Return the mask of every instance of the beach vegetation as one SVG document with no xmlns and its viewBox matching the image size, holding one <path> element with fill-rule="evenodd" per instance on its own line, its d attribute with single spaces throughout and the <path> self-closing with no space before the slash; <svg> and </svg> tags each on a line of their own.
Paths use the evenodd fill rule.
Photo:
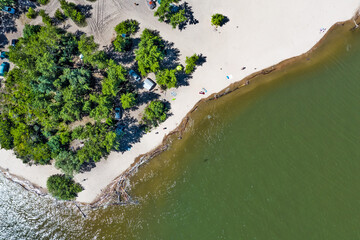
<svg viewBox="0 0 360 240">
<path fill-rule="evenodd" d="M 60 9 L 57 9 L 55 12 L 54 16 L 58 22 L 62 22 L 65 21 L 66 18 L 64 14 L 62 13 Z"/>
<path fill-rule="evenodd" d="M 194 70 L 199 59 L 199 56 L 195 54 L 190 57 L 186 57 L 185 64 L 186 62 L 185 73 L 187 74 L 191 74 Z"/>
<path fill-rule="evenodd" d="M 135 34 L 138 30 L 139 28 L 139 24 L 136 20 L 132 20 L 128 19 L 118 24 L 115 28 L 116 33 L 119 35 L 125 34 L 126 35 L 131 35 Z"/>
<path fill-rule="evenodd" d="M 217 14 L 212 15 L 211 22 L 212 25 L 217 26 L 215 27 L 221 26 L 223 25 L 225 20 L 225 16 L 221 14 L 217 13 Z"/>
<path fill-rule="evenodd" d="M 136 58 L 138 65 L 138 69 L 142 76 L 146 76 L 149 72 L 156 72 L 160 70 L 160 64 L 164 57 L 164 45 L 163 41 L 159 35 L 155 32 L 146 29 L 142 32 L 140 40 L 139 47 L 135 52 Z"/>
<path fill-rule="evenodd" d="M 10 7 L 8 6 L 13 6 L 15 2 L 14 0 L 0 0 L 0 9 L 2 9 L 6 6 Z"/>
<path fill-rule="evenodd" d="M 127 109 L 135 106 L 136 104 L 136 98 L 134 93 L 126 93 L 121 95 L 120 99 L 123 109 Z"/>
<path fill-rule="evenodd" d="M 33 19 L 37 17 L 37 12 L 31 7 L 29 7 L 27 14 L 26 12 L 26 17 L 30 19 Z"/>
<path fill-rule="evenodd" d="M 115 51 L 121 52 L 125 51 L 129 51 L 130 50 L 132 46 L 132 42 L 131 38 L 128 37 L 124 37 L 120 35 L 117 35 L 116 39 L 113 42 L 114 47 Z"/>
<path fill-rule="evenodd" d="M 12 149 L 14 145 L 13 142 L 13 137 L 11 134 L 12 123 L 10 119 L 6 116 L 0 115 L 0 144 L 1 148 L 8 150 Z"/>
<path fill-rule="evenodd" d="M 159 7 L 157 9 L 153 15 L 159 18 L 157 19 L 161 22 L 165 22 L 171 24 L 173 28 L 175 28 L 186 22 L 188 20 L 186 16 L 185 15 L 185 9 L 183 9 L 179 10 L 179 6 L 174 5 L 180 1 L 178 0 L 162 0 Z"/>
<path fill-rule="evenodd" d="M 70 176 L 75 172 L 79 171 L 84 163 L 92 161 L 96 162 L 108 155 L 115 146 L 115 124 L 112 120 L 113 107 L 119 100 L 115 98 L 121 92 L 132 93 L 126 87 L 126 81 L 127 72 L 125 68 L 108 58 L 106 54 L 99 50 L 92 37 L 82 36 L 78 37 L 61 29 L 51 26 L 25 25 L 23 36 L 15 46 L 10 48 L 9 59 L 16 66 L 7 73 L 4 89 L 0 94 L 0 107 L 2 114 L 0 120 L 0 143 L 2 148 L 13 149 L 16 156 L 25 162 L 39 164 L 49 164 L 51 159 L 55 159 L 55 166 Z M 84 63 L 80 65 L 74 65 L 73 61 L 81 52 L 84 56 Z M 100 77 L 94 78 L 93 71 L 101 72 Z M 84 117 L 93 119 L 89 122 L 81 123 Z M 129 106 L 134 104 L 130 97 Z"/>
<path fill-rule="evenodd" d="M 64 174 L 57 174 L 49 177 L 47 181 L 47 188 L 50 194 L 56 198 L 62 200 L 71 200 L 77 197 L 77 194 L 83 190 L 80 184 L 76 183 L 71 177 L 63 175 Z"/>
<path fill-rule="evenodd" d="M 170 88 L 176 87 L 177 83 L 176 70 L 174 69 L 166 69 L 159 71 L 156 75 L 156 81 L 161 87 L 165 89 Z"/>
<path fill-rule="evenodd" d="M 51 26 L 52 24 L 52 20 L 48 14 L 46 14 L 45 10 L 41 10 L 40 9 L 39 14 L 42 18 L 43 23 L 48 26 Z"/>
<path fill-rule="evenodd" d="M 79 11 L 76 5 L 76 4 L 70 2 L 70 3 L 65 0 L 60 0 L 61 9 L 63 10 L 65 16 L 71 18 L 76 24 L 80 26 L 84 26 L 86 23 L 86 18 L 84 14 Z"/>
<path fill-rule="evenodd" d="M 145 109 L 142 120 L 143 120 L 146 125 L 151 126 L 156 126 L 160 123 L 166 120 L 167 116 L 167 112 L 168 110 L 164 103 L 164 102 L 156 100 L 155 101 L 151 101 L 150 103 Z"/>
<path fill-rule="evenodd" d="M 44 5 L 48 4 L 50 0 L 37 0 L 38 3 L 42 5 Z"/>
<path fill-rule="evenodd" d="M 182 9 L 175 13 L 171 14 L 170 19 L 169 21 L 171 26 L 175 29 L 175 28 L 188 20 L 186 16 L 185 15 L 185 9 Z"/>
</svg>

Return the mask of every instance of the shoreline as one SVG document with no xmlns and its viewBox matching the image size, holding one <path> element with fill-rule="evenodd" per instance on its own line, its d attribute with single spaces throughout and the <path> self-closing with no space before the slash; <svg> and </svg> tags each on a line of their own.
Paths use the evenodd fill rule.
<svg viewBox="0 0 360 240">
<path fill-rule="evenodd" d="M 262 77 L 272 73 L 282 70 L 295 63 L 305 59 L 327 40 L 332 31 L 340 25 L 343 27 L 348 24 L 351 25 L 354 21 L 358 24 L 360 24 L 360 12 L 350 19 L 333 24 L 323 37 L 309 50 L 303 54 L 286 59 L 272 66 L 254 73 L 238 81 L 231 84 L 219 92 L 211 94 L 209 97 L 199 100 L 195 105 L 182 120 L 178 127 L 173 130 L 164 137 L 161 144 L 153 150 L 145 154 L 139 155 L 134 161 L 132 165 L 115 179 L 106 187 L 101 195 L 91 203 L 89 204 L 90 206 L 99 207 L 105 204 L 120 204 L 117 200 L 113 201 L 118 197 L 119 188 L 126 188 L 129 184 L 125 182 L 135 174 L 139 168 L 143 166 L 152 159 L 168 149 L 172 142 L 172 137 L 176 137 L 175 141 L 181 140 L 183 134 L 186 130 L 189 121 L 193 112 L 194 112 L 203 104 L 215 100 L 239 90 L 251 84 L 254 79 L 258 77 Z M 355 25 L 354 27 L 347 30 L 348 32 L 356 29 Z M 262 84 L 260 79 L 260 85 Z"/>
<path fill-rule="evenodd" d="M 127 163 L 122 163 L 123 165 L 119 167 L 120 169 L 126 166 L 125 171 L 118 170 L 115 178 L 110 176 L 106 179 L 112 179 L 111 181 L 103 180 L 102 183 L 106 187 L 98 187 L 94 188 L 94 183 L 98 184 L 96 177 L 101 177 L 101 173 L 106 175 L 105 168 L 106 163 L 108 169 L 112 167 L 118 167 L 114 162 L 114 158 L 121 156 L 113 154 L 113 166 L 110 165 L 110 160 L 102 160 L 101 164 L 103 168 L 102 171 L 98 169 L 97 173 L 92 173 L 97 167 L 90 172 L 85 174 L 77 174 L 76 179 L 81 185 L 82 183 L 81 179 L 86 179 L 84 178 L 91 175 L 96 178 L 90 183 L 86 182 L 87 187 L 93 187 L 87 190 L 89 194 L 92 190 L 92 194 L 82 196 L 81 200 L 76 200 L 80 203 L 88 204 L 94 206 L 101 205 L 109 199 L 114 198 L 114 191 L 118 186 L 118 182 L 125 179 L 130 174 L 137 171 L 136 169 L 157 155 L 166 150 L 171 142 L 171 137 L 178 135 L 181 136 L 186 129 L 187 124 L 192 112 L 196 111 L 197 109 L 202 103 L 210 101 L 237 90 L 243 87 L 246 81 L 250 81 L 255 77 L 269 74 L 277 70 L 282 69 L 288 65 L 304 57 L 316 49 L 324 40 L 328 35 L 328 34 L 336 25 L 343 24 L 343 25 L 348 22 L 352 22 L 355 17 L 358 21 L 358 14 L 348 20 L 335 23 L 327 31 L 325 35 L 321 35 L 321 39 L 314 44 L 311 49 L 304 53 L 299 55 L 285 59 L 276 64 L 259 71 L 248 74 L 244 72 L 246 77 L 245 78 L 235 77 L 236 79 L 240 79 L 242 80 L 228 82 L 225 88 L 224 88 L 222 83 L 218 83 L 220 86 L 220 91 L 213 90 L 211 94 L 206 98 L 202 98 L 189 107 L 190 111 L 186 111 L 185 116 L 181 118 L 182 112 L 173 114 L 182 119 L 171 119 L 172 123 L 170 125 L 176 126 L 175 129 L 168 127 L 168 133 L 159 134 L 153 142 L 160 142 L 160 144 L 155 144 L 155 147 L 143 154 L 138 154 L 139 148 L 128 152 L 127 159 Z M 45 181 L 37 179 L 37 183 L 41 184 L 32 184 L 33 186 L 41 188 Z M 150 133 L 146 134 L 148 138 L 155 137 L 154 133 L 157 129 L 153 129 Z M 192 86 L 190 90 L 195 90 L 196 95 L 198 86 Z M 52 166 L 46 166 L 46 169 L 52 168 L 54 172 L 58 171 Z M 164 39 L 168 40 L 168 36 L 164 35 Z M 17 177 L 18 174 L 10 174 L 10 169 L 9 174 Z M 199 79 L 196 76 L 191 81 Z M 149 142 L 144 141 L 143 145 L 145 145 Z M 203 67 L 198 67 L 201 72 Z M 121 182 L 126 185 L 126 180 Z M 173 110 L 179 110 L 176 106 Z M 160 129 L 165 125 L 160 125 L 159 128 Z M 184 95 L 189 94 L 188 90 Z M 167 120 L 164 124 L 169 124 Z M 280 56 L 274 56 L 275 59 Z M 160 33 L 162 36 L 162 32 L 160 29 Z M 180 121 L 179 125 L 176 121 Z M 120 176 L 118 172 L 122 172 Z M 218 29 L 222 31 L 224 29 Z M 181 47 L 179 51 L 182 51 Z M 191 94 L 194 91 L 190 91 Z M 42 171 L 46 173 L 46 170 Z M 26 177 L 22 178 L 26 180 Z M 94 194 L 97 191 L 99 193 Z M 94 195 L 97 197 L 93 198 Z"/>
</svg>

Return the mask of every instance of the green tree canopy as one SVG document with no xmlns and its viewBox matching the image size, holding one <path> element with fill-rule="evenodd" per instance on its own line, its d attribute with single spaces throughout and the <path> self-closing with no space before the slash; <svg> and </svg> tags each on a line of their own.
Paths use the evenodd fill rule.
<svg viewBox="0 0 360 240">
<path fill-rule="evenodd" d="M 77 195 L 78 193 L 82 191 L 82 188 L 80 184 L 74 182 L 74 180 L 69 177 L 66 176 L 61 174 L 57 174 L 49 177 L 47 181 L 47 188 L 50 194 L 56 198 L 62 200 L 70 200 L 74 199 Z"/>
<path fill-rule="evenodd" d="M 171 88 L 176 87 L 177 83 L 176 70 L 174 69 L 165 69 L 161 71 L 159 71 L 156 75 L 156 81 L 161 87 L 166 88 Z"/>
<path fill-rule="evenodd" d="M 136 101 L 135 94 L 133 93 L 124 93 L 126 94 L 122 94 L 120 99 L 123 109 L 127 109 L 132 107 L 136 105 Z"/>
</svg>

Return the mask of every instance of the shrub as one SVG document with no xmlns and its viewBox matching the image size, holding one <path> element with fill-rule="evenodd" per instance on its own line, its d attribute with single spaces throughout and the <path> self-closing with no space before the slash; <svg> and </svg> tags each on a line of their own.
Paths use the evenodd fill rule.
<svg viewBox="0 0 360 240">
<path fill-rule="evenodd" d="M 225 18 L 225 16 L 221 14 L 214 14 L 212 17 L 211 21 L 212 25 L 217 26 L 215 27 L 221 26 L 223 25 Z"/>
<path fill-rule="evenodd" d="M 48 4 L 50 0 L 38 0 L 38 2 L 39 4 L 44 5 Z"/>
<path fill-rule="evenodd" d="M 60 4 L 65 16 L 69 17 L 70 18 L 77 24 L 81 26 L 85 25 L 86 23 L 86 19 L 85 15 L 78 11 L 75 4 L 66 2 L 66 0 L 60 0 Z"/>
<path fill-rule="evenodd" d="M 118 35 L 114 41 L 113 43 L 114 47 L 115 50 L 119 52 L 127 51 L 131 49 L 132 43 L 131 39 L 127 37 L 123 37 L 120 35 Z"/>
<path fill-rule="evenodd" d="M 160 101 L 152 101 L 145 109 L 144 113 L 143 118 L 142 118 L 147 125 L 153 125 L 157 126 L 159 122 L 162 122 L 166 120 L 167 114 L 166 115 L 167 109 L 164 103 Z"/>
<path fill-rule="evenodd" d="M 138 31 L 139 27 L 139 23 L 135 20 L 126 20 L 120 23 L 115 27 L 115 32 L 116 30 L 117 34 L 127 34 L 129 35 L 134 34 Z"/>
<path fill-rule="evenodd" d="M 58 199 L 65 200 L 70 200 L 74 199 L 77 195 L 77 193 L 81 192 L 82 188 L 80 184 L 76 183 L 75 183 L 73 179 L 62 174 L 57 174 L 49 177 L 47 181 L 47 188 L 50 194 L 56 198 Z"/>
<path fill-rule="evenodd" d="M 185 9 L 183 9 L 179 11 L 178 12 L 171 15 L 170 19 L 170 23 L 174 29 L 181 24 L 187 21 L 187 17 L 185 15 Z"/>
<path fill-rule="evenodd" d="M 54 15 L 54 16 L 59 22 L 63 22 L 65 19 L 65 15 L 59 10 L 61 9 L 57 9 Z"/>
<path fill-rule="evenodd" d="M 28 19 L 33 19 L 36 18 L 37 14 L 37 13 L 33 8 L 29 7 L 27 14 L 26 12 L 26 17 L 30 18 Z"/>
<path fill-rule="evenodd" d="M 174 69 L 170 70 L 168 69 L 164 69 L 166 70 L 159 71 L 156 76 L 156 82 L 163 88 L 171 88 L 176 87 L 177 83 L 176 70 Z"/>
<path fill-rule="evenodd" d="M 132 107 L 136 105 L 136 101 L 135 94 L 133 93 L 125 93 L 127 94 L 122 94 L 120 98 L 120 99 L 123 109 L 127 109 Z"/>
<path fill-rule="evenodd" d="M 186 62 L 185 60 L 186 65 L 185 72 L 186 74 L 190 74 L 194 71 L 196 64 L 197 60 L 198 62 L 199 56 L 195 54 L 190 57 L 186 57 Z"/>
<path fill-rule="evenodd" d="M 52 21 L 49 15 L 45 13 L 45 11 L 44 10 L 40 10 L 39 13 L 39 14 L 42 18 L 43 23 L 48 26 L 51 26 L 52 25 Z"/>
</svg>

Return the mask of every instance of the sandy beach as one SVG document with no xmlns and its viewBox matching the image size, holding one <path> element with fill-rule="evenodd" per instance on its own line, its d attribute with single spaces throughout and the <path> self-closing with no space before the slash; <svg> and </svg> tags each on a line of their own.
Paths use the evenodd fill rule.
<svg viewBox="0 0 360 240">
<path fill-rule="evenodd" d="M 140 31 L 147 28 L 159 31 L 163 39 L 174 43 L 174 47 L 180 50 L 180 61 L 184 64 L 186 55 L 201 54 L 206 58 L 206 62 L 195 71 L 192 79 L 188 79 L 188 85 L 167 91 L 163 97 L 171 103 L 171 115 L 165 122 L 142 137 L 138 143 L 133 144 L 130 150 L 123 153 L 112 152 L 107 159 L 97 163 L 95 168 L 88 172 L 75 175 L 75 180 L 81 183 L 84 189 L 78 196 L 77 201 L 87 203 L 93 202 L 106 186 L 129 167 L 139 155 L 147 153 L 161 144 L 164 137 L 179 125 L 181 121 L 199 100 L 219 91 L 253 73 L 276 64 L 286 59 L 303 54 L 313 47 L 333 24 L 350 19 L 354 16 L 360 6 L 360 2 L 356 0 L 345 0 L 340 3 L 334 0 L 310 2 L 295 0 L 288 1 L 284 0 L 236 0 L 218 1 L 212 0 L 204 1 L 188 0 L 188 5 L 192 8 L 193 14 L 198 23 L 193 25 L 187 25 L 185 29 L 181 31 L 172 29 L 170 25 L 158 21 L 143 0 L 128 1 L 124 0 L 98 0 L 93 3 L 83 0 L 78 0 L 74 3 L 92 5 L 92 16 L 87 21 L 89 26 L 80 29 L 90 35 L 94 35 L 95 39 L 101 46 L 108 45 L 115 36 L 114 27 L 120 22 L 127 19 L 134 19 L 140 22 Z M 24 164 L 10 151 L 0 150 L 0 167 L 7 170 L 12 174 L 22 177 L 45 189 L 47 179 L 50 175 L 61 172 L 51 166 L 29 166 Z M 220 13 L 228 17 L 229 21 L 222 27 L 215 29 L 210 22 L 211 14 Z M 53 0 L 44 8 L 51 16 L 59 6 L 58 0 Z M 203 87 L 208 91 L 204 96 L 199 94 Z M 30 23 L 40 23 L 42 18 L 38 18 Z M 71 27 L 68 31 L 77 31 L 76 27 Z M 169 94 L 174 91 L 176 96 Z M 134 2 L 139 3 L 138 7 Z"/>
</svg>

